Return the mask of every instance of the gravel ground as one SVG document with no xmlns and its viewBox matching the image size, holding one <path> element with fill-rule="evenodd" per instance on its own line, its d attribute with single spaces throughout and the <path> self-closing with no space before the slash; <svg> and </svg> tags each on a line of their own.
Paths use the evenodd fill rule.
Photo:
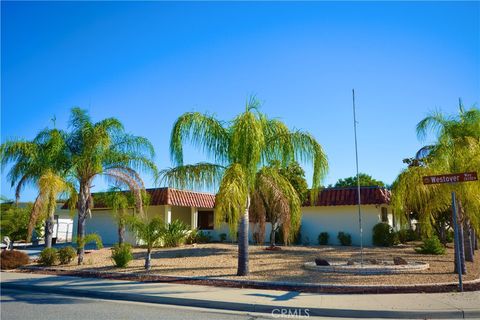
<svg viewBox="0 0 480 320">
<path fill-rule="evenodd" d="M 447 253 L 441 256 L 417 254 L 414 250 L 414 244 L 390 248 L 364 248 L 364 260 L 375 259 L 389 261 L 398 256 L 403 258 L 410 262 L 416 261 L 425 262 L 431 265 L 429 270 L 405 274 L 389 275 L 358 275 L 327 273 L 305 270 L 302 265 L 308 261 L 313 261 L 317 257 L 321 257 L 330 261 L 345 261 L 349 259 L 360 261 L 360 248 L 352 247 L 322 246 L 300 246 L 282 247 L 281 251 L 266 251 L 263 246 L 250 246 L 250 277 L 236 277 L 237 253 L 237 245 L 229 244 L 212 243 L 184 246 L 176 248 L 156 249 L 152 252 L 152 269 L 150 273 L 165 276 L 202 276 L 225 279 L 296 282 L 320 284 L 383 285 L 426 284 L 452 282 L 458 281 L 458 276 L 453 273 L 453 248 L 447 248 Z M 145 249 L 134 248 L 134 259 L 127 268 L 121 269 L 114 267 L 110 257 L 110 249 L 93 250 L 85 256 L 85 265 L 79 266 L 72 264 L 68 266 L 62 266 L 62 269 L 71 270 L 107 271 L 143 273 Z M 463 276 L 465 281 L 480 278 L 480 251 L 476 251 L 475 262 L 467 262 L 467 275 Z"/>
</svg>

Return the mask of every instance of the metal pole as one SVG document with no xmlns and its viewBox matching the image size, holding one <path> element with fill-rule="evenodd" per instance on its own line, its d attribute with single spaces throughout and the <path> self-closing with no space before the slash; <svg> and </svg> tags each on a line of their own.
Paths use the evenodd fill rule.
<svg viewBox="0 0 480 320">
<path fill-rule="evenodd" d="M 362 227 L 361 204 L 361 195 L 360 182 L 358 164 L 358 157 L 357 134 L 357 127 L 355 103 L 355 94 L 354 89 L 352 89 L 353 109 L 354 125 L 355 147 L 356 163 L 357 185 L 358 208 L 359 227 L 360 237 L 361 260 L 361 265 L 363 268 L 363 231 Z"/>
<path fill-rule="evenodd" d="M 452 210 L 453 218 L 454 230 L 455 252 L 457 263 L 457 269 L 459 281 L 459 288 L 460 292 L 463 292 L 462 273 L 460 252 L 459 231 L 457 220 L 456 200 L 455 196 L 455 192 L 452 192 Z"/>
</svg>

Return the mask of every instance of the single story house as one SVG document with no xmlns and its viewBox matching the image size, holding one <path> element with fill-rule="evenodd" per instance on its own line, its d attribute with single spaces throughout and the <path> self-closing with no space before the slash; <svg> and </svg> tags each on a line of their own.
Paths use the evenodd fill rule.
<svg viewBox="0 0 480 320">
<path fill-rule="evenodd" d="M 339 231 L 351 234 L 353 245 L 360 245 L 359 224 L 356 188 L 324 188 L 311 206 L 308 200 L 302 207 L 301 236 L 303 244 L 318 245 L 318 237 L 321 232 L 329 232 L 329 244 L 339 244 L 337 237 Z M 214 227 L 214 214 L 215 198 L 214 194 L 167 188 L 146 189 L 150 196 L 150 203 L 146 212 L 149 217 L 160 216 L 167 224 L 177 219 L 182 221 L 191 228 L 199 230 L 210 235 L 213 240 L 219 240 L 221 234 L 225 234 L 228 241 L 232 240 L 229 234 L 228 225 L 224 223 L 218 227 Z M 361 208 L 363 232 L 363 243 L 367 246 L 372 245 L 372 227 L 379 222 L 386 222 L 392 226 L 396 225 L 389 205 L 390 201 L 390 190 L 379 187 L 361 187 Z M 111 210 L 99 202 L 94 205 L 91 216 L 87 218 L 86 227 L 86 233 L 98 233 L 102 238 L 103 244 L 110 245 L 118 242 L 117 223 Z M 137 242 L 135 236 L 127 230 L 125 236 L 125 240 L 133 244 Z M 269 241 L 271 226 L 267 224 L 266 229 L 265 242 Z M 77 221 L 76 216 L 73 220 L 73 235 L 75 238 L 77 227 Z M 250 224 L 250 240 L 253 240 L 252 232 L 254 225 Z M 69 211 L 65 204 L 60 211 Z M 129 213 L 133 214 L 133 209 L 129 209 Z"/>
</svg>

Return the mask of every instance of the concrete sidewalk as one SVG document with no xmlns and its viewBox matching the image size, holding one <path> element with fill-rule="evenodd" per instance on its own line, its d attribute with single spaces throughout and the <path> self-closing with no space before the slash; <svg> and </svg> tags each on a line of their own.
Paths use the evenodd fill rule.
<svg viewBox="0 0 480 320">
<path fill-rule="evenodd" d="M 369 294 L 359 295 L 302 293 L 291 291 L 227 288 L 169 283 L 144 283 L 140 282 L 59 276 L 23 273 L 1 272 L 1 288 L 36 290 L 42 292 L 108 299 L 188 306 L 197 307 L 274 314 L 285 313 L 289 314 L 332 317 L 367 318 L 414 318 L 443 319 L 480 318 L 480 292 L 420 294 Z"/>
</svg>

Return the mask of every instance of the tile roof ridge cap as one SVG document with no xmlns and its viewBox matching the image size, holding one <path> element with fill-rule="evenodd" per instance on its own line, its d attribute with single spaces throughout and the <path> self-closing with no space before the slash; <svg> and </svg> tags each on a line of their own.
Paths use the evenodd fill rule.
<svg viewBox="0 0 480 320">
<path fill-rule="evenodd" d="M 198 194 L 211 195 L 215 196 L 216 195 L 215 193 L 205 192 L 191 190 L 181 189 L 167 187 L 168 190 L 172 190 L 176 191 L 185 192 L 194 193 Z"/>
</svg>

